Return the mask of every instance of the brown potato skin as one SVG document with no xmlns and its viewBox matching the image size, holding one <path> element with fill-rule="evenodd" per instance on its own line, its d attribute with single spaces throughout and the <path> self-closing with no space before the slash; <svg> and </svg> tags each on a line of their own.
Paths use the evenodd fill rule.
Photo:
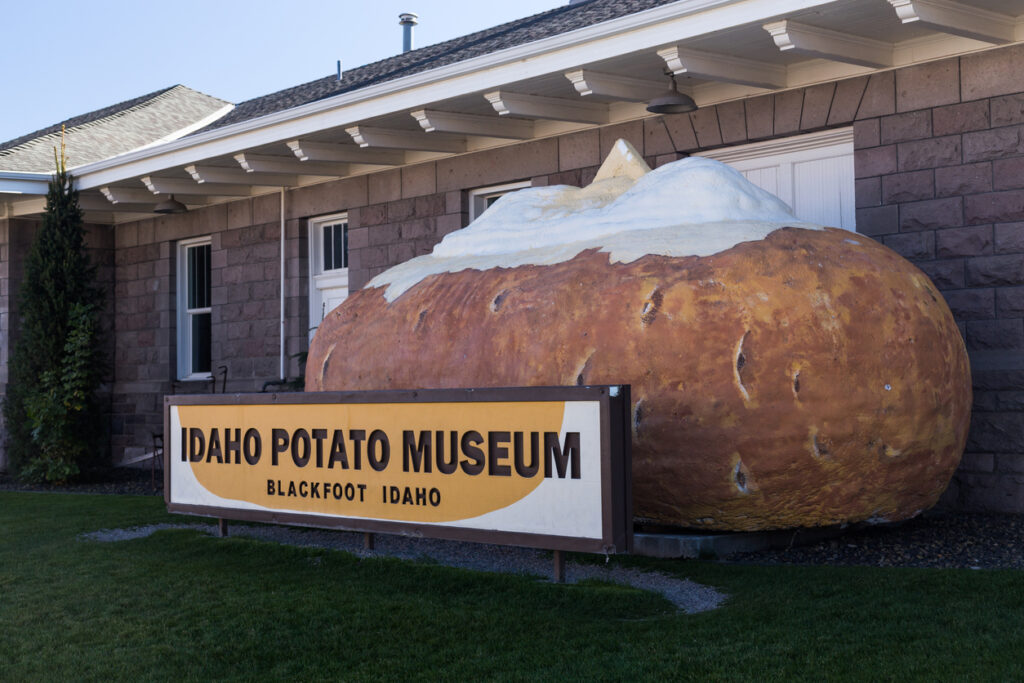
<svg viewBox="0 0 1024 683">
<path fill-rule="evenodd" d="M 966 351 L 950 310 L 927 277 L 899 255 L 868 238 L 845 231 L 786 228 L 711 256 L 678 258 L 649 255 L 630 263 L 609 263 L 608 255 L 591 249 L 562 264 L 431 275 L 389 304 L 378 287 L 359 291 L 327 316 L 312 341 L 307 368 L 306 391 L 594 384 L 631 384 L 633 403 L 633 491 L 636 516 L 664 524 L 720 530 L 753 530 L 906 519 L 933 505 L 946 487 L 963 453 L 970 415 L 971 383 Z"/>
</svg>

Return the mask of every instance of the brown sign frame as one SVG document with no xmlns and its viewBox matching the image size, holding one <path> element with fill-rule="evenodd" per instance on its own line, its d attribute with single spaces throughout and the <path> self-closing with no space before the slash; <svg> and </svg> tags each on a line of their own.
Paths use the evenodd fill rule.
<svg viewBox="0 0 1024 683">
<path fill-rule="evenodd" d="M 404 522 L 262 510 L 254 510 L 172 503 L 171 467 L 176 466 L 168 438 L 164 456 L 164 497 L 168 512 L 215 518 L 371 533 L 387 533 L 418 537 L 477 542 L 579 552 L 614 553 L 631 552 L 633 543 L 632 522 L 631 433 L 629 428 L 630 385 L 603 385 L 599 386 L 574 386 L 376 391 L 167 395 L 164 401 L 164 434 L 171 435 L 171 406 L 375 403 L 438 403 L 542 401 L 598 401 L 600 417 L 600 444 L 602 538 L 598 539 Z"/>
</svg>

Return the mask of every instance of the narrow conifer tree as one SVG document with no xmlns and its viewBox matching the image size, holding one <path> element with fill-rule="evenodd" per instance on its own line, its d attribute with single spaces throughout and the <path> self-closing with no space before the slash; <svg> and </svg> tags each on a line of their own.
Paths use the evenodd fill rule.
<svg viewBox="0 0 1024 683">
<path fill-rule="evenodd" d="M 100 405 L 97 394 L 103 375 L 98 316 L 103 304 L 103 292 L 95 285 L 95 269 L 84 250 L 85 230 L 77 192 L 67 171 L 63 133 L 60 154 L 55 160 L 58 169 L 49 183 L 45 212 L 41 228 L 28 254 L 20 294 L 19 335 L 9 361 L 9 381 L 4 408 L 9 463 L 14 474 L 23 480 L 61 482 L 78 475 L 81 466 L 103 453 Z"/>
</svg>

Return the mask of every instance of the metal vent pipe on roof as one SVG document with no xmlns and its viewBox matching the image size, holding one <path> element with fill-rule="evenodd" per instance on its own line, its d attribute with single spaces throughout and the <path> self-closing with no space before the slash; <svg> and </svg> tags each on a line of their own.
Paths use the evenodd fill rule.
<svg viewBox="0 0 1024 683">
<path fill-rule="evenodd" d="M 400 24 L 403 28 L 403 52 L 407 52 L 413 50 L 413 27 L 418 24 L 418 15 L 414 13 L 409 12 L 400 14 Z"/>
</svg>

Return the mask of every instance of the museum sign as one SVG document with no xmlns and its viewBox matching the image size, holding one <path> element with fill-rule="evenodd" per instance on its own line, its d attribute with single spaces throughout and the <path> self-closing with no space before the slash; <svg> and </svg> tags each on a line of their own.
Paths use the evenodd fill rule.
<svg viewBox="0 0 1024 683">
<path fill-rule="evenodd" d="M 165 497 L 169 511 L 230 519 L 491 542 L 563 550 L 624 553 L 631 547 L 630 436 L 625 426 L 630 403 L 627 386 L 491 389 L 168 396 L 165 402 Z"/>
</svg>

